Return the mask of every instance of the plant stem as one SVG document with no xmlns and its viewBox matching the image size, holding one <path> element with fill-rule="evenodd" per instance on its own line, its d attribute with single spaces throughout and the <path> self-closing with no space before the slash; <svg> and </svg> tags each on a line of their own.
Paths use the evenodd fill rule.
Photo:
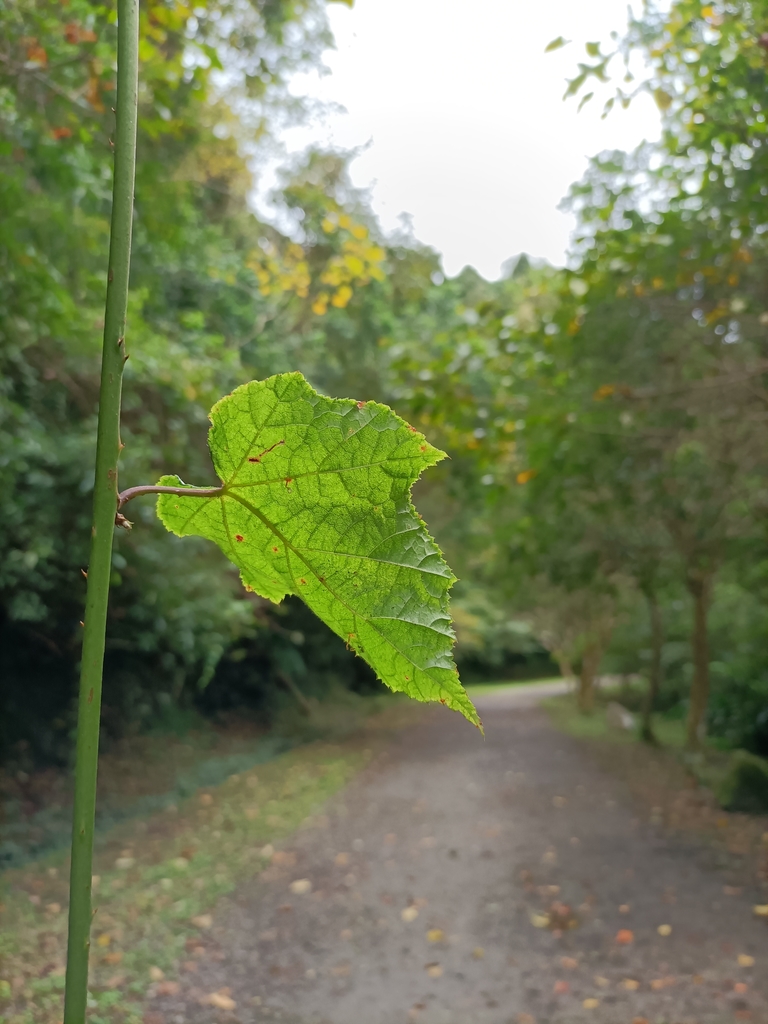
<svg viewBox="0 0 768 1024">
<path fill-rule="evenodd" d="M 70 885 L 70 899 L 64 1024 L 84 1024 L 87 1004 L 90 933 L 93 842 L 103 662 L 117 490 L 117 467 L 120 449 L 120 401 L 125 352 L 124 341 L 129 275 L 135 172 L 137 116 L 139 12 L 138 0 L 118 0 L 118 30 L 117 99 L 113 194 L 98 421 L 94 501 L 86 600 L 79 695 Z"/>
</svg>

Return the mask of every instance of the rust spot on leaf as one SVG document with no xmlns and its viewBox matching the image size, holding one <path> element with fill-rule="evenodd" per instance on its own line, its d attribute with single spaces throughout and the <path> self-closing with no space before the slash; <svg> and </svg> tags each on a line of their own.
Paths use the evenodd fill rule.
<svg viewBox="0 0 768 1024">
<path fill-rule="evenodd" d="M 91 688 L 88 694 L 87 703 L 90 704 L 93 702 L 93 698 L 94 694 L 93 688 Z"/>
<path fill-rule="evenodd" d="M 418 431 L 416 429 L 416 428 L 409 424 L 408 427 L 409 431 L 414 433 L 418 433 Z"/>
<path fill-rule="evenodd" d="M 366 404 L 366 402 L 364 401 L 358 401 L 357 403 L 357 407 L 360 409 L 364 407 Z"/>
<path fill-rule="evenodd" d="M 236 533 L 235 538 L 237 542 L 242 542 L 244 539 L 243 535 L 237 534 Z"/>
<path fill-rule="evenodd" d="M 420 447 L 420 451 L 426 451 L 426 445 L 421 445 Z"/>
<path fill-rule="evenodd" d="M 306 585 L 306 580 L 307 579 L 301 578 L 299 582 L 303 585 Z"/>
<path fill-rule="evenodd" d="M 440 698 L 439 701 L 441 704 L 445 705 L 447 702 L 446 698 Z"/>
<path fill-rule="evenodd" d="M 274 546 L 273 545 L 272 551 L 276 553 L 279 551 L 278 547 Z"/>
</svg>

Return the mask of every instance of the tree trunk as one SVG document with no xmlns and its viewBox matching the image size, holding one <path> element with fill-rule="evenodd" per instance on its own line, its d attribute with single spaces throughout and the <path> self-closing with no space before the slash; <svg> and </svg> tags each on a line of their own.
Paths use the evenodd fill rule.
<svg viewBox="0 0 768 1024">
<path fill-rule="evenodd" d="M 691 685 L 689 711 L 687 725 L 686 745 L 689 750 L 696 750 L 700 745 L 703 732 L 710 687 L 709 670 L 709 647 L 707 621 L 711 588 L 711 576 L 697 575 L 688 578 L 688 588 L 694 601 L 694 618 L 692 638 L 693 668 L 693 677 Z"/>
<path fill-rule="evenodd" d="M 579 711 L 583 714 L 590 714 L 594 708 L 594 681 L 602 655 L 602 650 L 599 644 L 592 644 L 584 650 L 581 661 L 581 667 L 579 679 L 578 704 Z"/>
<path fill-rule="evenodd" d="M 574 678 L 574 672 L 570 660 L 559 651 L 554 651 L 552 655 L 557 663 L 562 677 L 566 681 L 571 682 Z"/>
<path fill-rule="evenodd" d="M 647 601 L 651 628 L 651 657 L 649 685 L 645 698 L 642 714 L 641 729 L 641 737 L 644 741 L 653 745 L 659 745 L 652 727 L 652 718 L 662 680 L 662 665 L 663 625 L 657 597 L 654 592 L 647 592 L 645 596 Z"/>
</svg>

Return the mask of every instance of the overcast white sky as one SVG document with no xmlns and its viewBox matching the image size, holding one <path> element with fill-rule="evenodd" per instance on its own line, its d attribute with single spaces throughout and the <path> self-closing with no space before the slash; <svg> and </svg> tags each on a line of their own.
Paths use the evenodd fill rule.
<svg viewBox="0 0 768 1024">
<path fill-rule="evenodd" d="M 401 212 L 411 214 L 415 237 L 442 252 L 446 271 L 451 277 L 468 263 L 489 279 L 498 278 L 503 260 L 522 251 L 562 265 L 574 221 L 556 208 L 571 183 L 582 176 L 588 157 L 604 149 L 630 149 L 643 140 L 659 137 L 659 117 L 653 102 L 647 96 L 601 120 L 602 101 L 590 103 L 578 114 L 576 101 L 562 101 L 566 78 L 571 76 L 588 40 L 608 40 L 611 29 L 622 31 L 626 24 L 626 0 L 537 0 L 356 0 L 353 9 L 335 3 L 328 6 L 337 48 L 325 54 L 330 76 L 301 76 L 295 90 L 345 107 L 306 128 L 289 130 L 283 139 L 290 150 L 298 150 L 312 140 L 345 148 L 368 145 L 351 166 L 355 185 L 371 187 L 374 208 L 386 230 L 396 228 Z M 572 41 L 569 46 L 547 55 L 542 51 L 559 34 Z"/>
</svg>

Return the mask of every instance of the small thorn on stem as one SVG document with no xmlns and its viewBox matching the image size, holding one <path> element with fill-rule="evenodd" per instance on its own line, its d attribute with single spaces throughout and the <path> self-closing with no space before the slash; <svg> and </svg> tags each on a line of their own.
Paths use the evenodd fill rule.
<svg viewBox="0 0 768 1024">
<path fill-rule="evenodd" d="M 115 518 L 115 525 L 128 531 L 132 530 L 133 523 L 126 518 L 121 512 L 117 512 Z"/>
<path fill-rule="evenodd" d="M 88 574 L 87 570 L 83 569 L 81 569 L 81 573 L 84 578 L 86 579 L 88 578 Z"/>
</svg>

